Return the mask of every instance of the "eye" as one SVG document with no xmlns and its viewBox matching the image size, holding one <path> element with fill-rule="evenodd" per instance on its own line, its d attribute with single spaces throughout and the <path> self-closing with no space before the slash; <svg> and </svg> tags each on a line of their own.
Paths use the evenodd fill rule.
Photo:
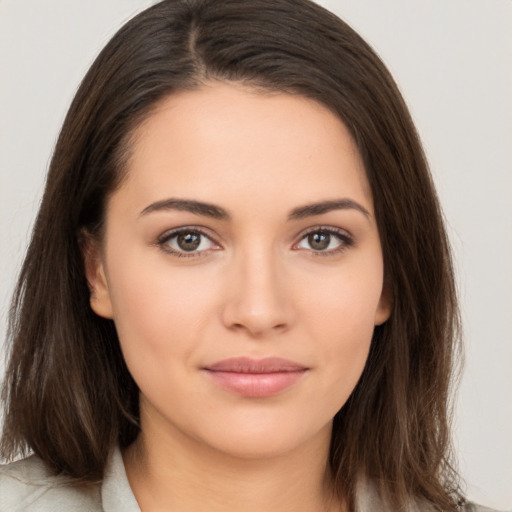
<svg viewBox="0 0 512 512">
<path fill-rule="evenodd" d="M 343 250 L 353 245 L 353 239 L 344 231 L 333 228 L 317 228 L 304 235 L 295 247 L 299 249 L 304 249 L 312 251 L 316 253 L 325 253 L 325 255 L 341 252 Z"/>
<path fill-rule="evenodd" d="M 197 228 L 184 228 L 166 233 L 158 240 L 158 244 L 162 249 L 179 257 L 190 257 L 197 256 L 207 251 L 212 250 L 219 249 L 219 246 L 207 235 Z"/>
</svg>

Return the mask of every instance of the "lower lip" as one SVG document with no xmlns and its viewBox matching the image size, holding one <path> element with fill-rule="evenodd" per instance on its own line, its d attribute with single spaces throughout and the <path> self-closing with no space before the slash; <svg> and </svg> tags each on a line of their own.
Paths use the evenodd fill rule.
<svg viewBox="0 0 512 512">
<path fill-rule="evenodd" d="M 302 378 L 307 370 L 269 373 L 242 373 L 206 370 L 212 379 L 223 388 L 240 395 L 247 397 L 268 397 L 279 393 L 290 387 Z"/>
</svg>

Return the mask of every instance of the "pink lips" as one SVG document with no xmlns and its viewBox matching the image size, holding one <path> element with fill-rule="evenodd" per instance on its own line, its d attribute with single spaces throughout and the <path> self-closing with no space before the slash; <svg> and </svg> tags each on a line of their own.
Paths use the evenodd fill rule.
<svg viewBox="0 0 512 512">
<path fill-rule="evenodd" d="M 213 364 L 204 369 L 214 381 L 222 387 L 228 390 L 246 397 L 265 397 L 274 395 L 293 385 L 307 372 L 308 368 L 295 362 L 279 358 L 267 358 L 259 360 L 244 357 L 227 359 Z"/>
</svg>

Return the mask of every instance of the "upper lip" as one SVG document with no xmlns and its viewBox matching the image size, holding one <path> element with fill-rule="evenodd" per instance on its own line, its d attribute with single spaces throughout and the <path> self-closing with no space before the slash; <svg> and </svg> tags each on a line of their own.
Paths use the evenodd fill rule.
<svg viewBox="0 0 512 512">
<path fill-rule="evenodd" d="M 262 374 L 267 373 L 289 372 L 302 371 L 308 369 L 303 365 L 293 361 L 277 357 L 269 357 L 261 359 L 254 359 L 247 357 L 234 357 L 217 362 L 204 368 L 209 371 Z"/>
</svg>

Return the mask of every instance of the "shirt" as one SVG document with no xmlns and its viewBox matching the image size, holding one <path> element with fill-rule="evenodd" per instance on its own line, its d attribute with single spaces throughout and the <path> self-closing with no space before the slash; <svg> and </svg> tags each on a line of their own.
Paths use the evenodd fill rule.
<svg viewBox="0 0 512 512">
<path fill-rule="evenodd" d="M 54 475 L 48 470 L 39 457 L 33 455 L 27 458 L 0 467 L 0 512 L 68 512 L 72 511 L 89 512 L 141 512 L 129 484 L 120 450 L 116 448 L 107 466 L 104 479 L 100 483 L 78 487 L 68 477 Z M 356 508 L 357 512 L 392 512 L 384 505 L 371 485 L 361 485 L 358 490 Z M 464 512 L 494 512 L 490 509 L 471 504 L 464 506 Z M 431 508 L 412 505 L 406 512 L 427 512 Z"/>
</svg>

